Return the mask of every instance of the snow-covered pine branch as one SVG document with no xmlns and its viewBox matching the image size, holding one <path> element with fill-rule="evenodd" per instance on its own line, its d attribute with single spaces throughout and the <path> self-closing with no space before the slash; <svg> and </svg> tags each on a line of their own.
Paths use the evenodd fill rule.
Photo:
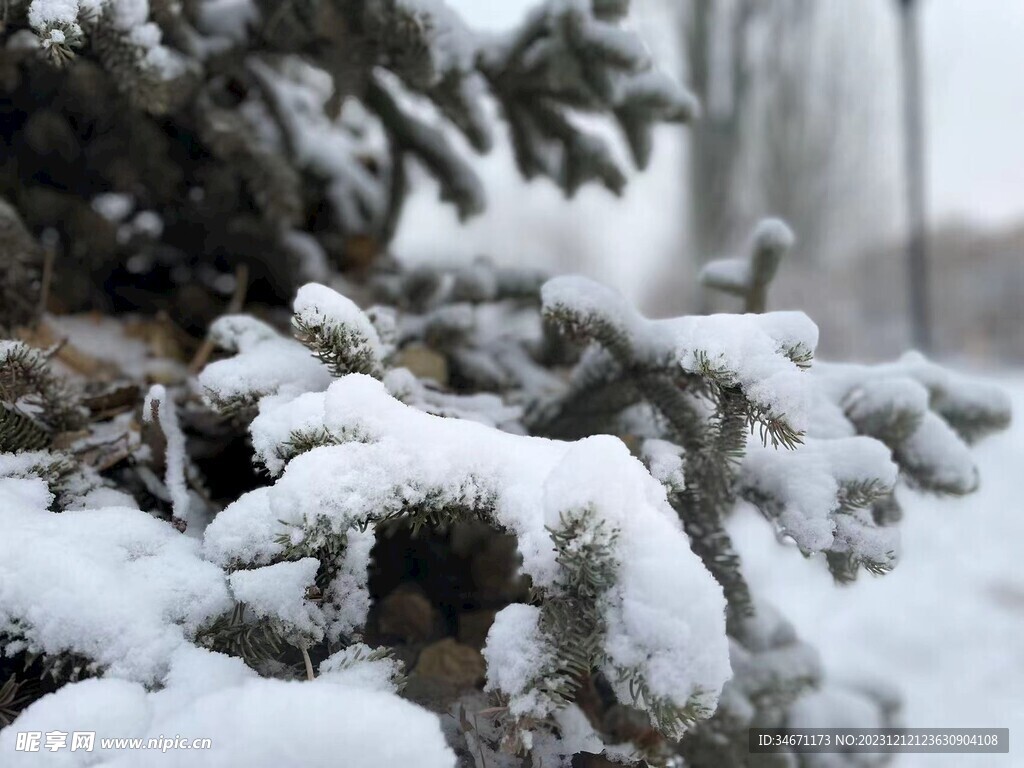
<svg viewBox="0 0 1024 768">
<path fill-rule="evenodd" d="M 296 296 L 291 337 L 245 314 L 224 316 L 211 327 L 211 339 L 224 353 L 199 375 L 196 388 L 211 406 L 247 425 L 255 460 L 273 480 L 230 503 L 205 530 L 202 518 L 190 522 L 186 540 L 172 527 L 132 508 L 49 514 L 45 508 L 70 509 L 42 481 L 62 476 L 47 454 L 19 451 L 4 458 L 6 491 L 14 496 L 4 525 L 14 545 L 2 628 L 6 654 L 40 653 L 57 675 L 100 676 L 102 681 L 64 685 L 58 697 L 29 709 L 31 718 L 109 680 L 173 690 L 182 656 L 229 668 L 234 656 L 264 676 L 394 691 L 403 674 L 398 660 L 362 644 L 369 617 L 371 552 L 384 529 L 446 530 L 470 523 L 513 535 L 533 597 L 498 609 L 482 650 L 489 693 L 500 706 L 497 729 L 462 735 L 482 750 L 531 750 L 534 760 L 570 758 L 576 744 L 612 755 L 663 759 L 672 740 L 681 738 L 683 755 L 718 755 L 753 722 L 796 722 L 818 699 L 853 700 L 888 723 L 892 701 L 832 686 L 788 626 L 752 596 L 722 520 L 739 499 L 751 501 L 806 554 L 822 553 L 837 579 L 852 579 L 861 567 L 880 574 L 895 565 L 898 551 L 893 492 L 900 470 L 910 483 L 948 492 L 969 492 L 977 479 L 965 443 L 1004 426 L 1009 413 L 1002 395 L 913 356 L 884 366 L 838 366 L 813 362 L 817 328 L 800 312 L 648 321 L 608 289 L 578 277 L 541 281 L 479 264 L 466 270 L 378 274 L 367 294 L 391 305 L 367 310 L 325 285 L 307 284 Z M 495 394 L 452 391 L 448 374 L 425 380 L 401 364 L 414 346 L 435 355 L 443 370 L 471 348 L 500 361 L 512 348 L 537 371 Z M 575 721 L 594 678 L 667 740 L 641 746 Z M 82 594 L 72 605 L 50 604 L 64 593 L 106 595 L 121 581 L 134 579 L 139 603 L 157 582 L 169 602 L 138 608 Z M 166 466 L 169 487 L 183 497 L 180 427 L 152 412 L 176 447 Z M 52 539 L 90 580 L 66 582 L 66 562 L 31 554 L 35 537 Z M 538 318 L 508 334 L 481 333 L 483 312 Z M 190 718 L 228 688 L 179 696 L 177 717 Z M 44 428 L 65 404 L 39 402 L 36 417 Z M 570 353 L 566 337 L 591 343 L 582 356 Z M 167 394 L 156 388 L 148 410 L 171 404 Z M 35 353 L 10 344 L 7 352 L 28 363 Z M 9 379 L 47 383 L 45 369 L 26 366 L 38 376 Z M 945 440 L 915 434 L 931 421 Z M 644 463 L 613 437 L 590 435 L 609 431 L 624 437 Z M 521 434 L 527 431 L 571 438 L 568 442 Z M 553 372 L 569 364 L 575 369 L 566 380 Z M 267 685 L 268 698 L 293 690 Z M 55 585 L 39 598 L 36 584 Z"/>
<path fill-rule="evenodd" d="M 440 0 L 0 0 L 0 61 L 10 104 L 0 141 L 17 149 L 2 178 L 0 224 L 1 331 L 47 346 L 58 342 L 41 305 L 143 310 L 170 349 L 208 334 L 185 375 L 189 352 L 168 352 L 162 373 L 87 365 L 69 378 L 56 368 L 60 348 L 0 341 L 0 725 L 45 732 L 58 723 L 124 737 L 209 733 L 217 751 L 190 753 L 200 765 L 308 765 L 569 766 L 582 750 L 627 763 L 745 766 L 748 726 L 829 724 L 839 710 L 867 725 L 892 724 L 897 706 L 887 693 L 831 684 L 813 653 L 747 582 L 724 520 L 739 503 L 753 503 L 796 550 L 824 562 L 838 581 L 897 564 L 898 484 L 958 496 L 978 487 L 969 444 L 1009 423 L 1004 395 L 912 354 L 887 366 L 848 366 L 816 362 L 817 327 L 800 312 L 646 319 L 614 291 L 579 277 L 555 278 L 487 263 L 411 268 L 387 255 L 416 162 L 464 218 L 486 203 L 470 159 L 491 147 L 494 122 L 505 122 L 521 174 L 551 178 L 568 195 L 591 183 L 619 192 L 627 176 L 607 144 L 577 115 L 600 116 L 617 124 L 639 168 L 648 163 L 654 125 L 691 119 L 698 104 L 660 72 L 624 23 L 628 0 L 546 0 L 508 35 L 479 36 Z M 742 259 L 711 264 L 703 279 L 763 313 L 770 283 L 793 238 L 781 221 L 758 226 Z M 97 765 L 133 765 L 134 755 L 89 754 Z M 414 605 L 413 633 L 386 611 Z M 14 729 L 2 730 L 0 752 L 13 752 Z"/>
<path fill-rule="evenodd" d="M 520 621 L 510 630 L 499 613 L 496 646 L 489 643 L 484 652 L 496 670 L 495 689 L 510 697 L 510 713 L 527 721 L 543 717 L 572 696 L 579 674 L 593 666 L 606 670 L 625 702 L 633 689 L 648 692 L 636 705 L 674 718 L 656 725 L 679 736 L 685 723 L 713 711 L 714 696 L 726 673 L 718 588 L 690 552 L 678 523 L 658 486 L 616 440 L 596 438 L 572 445 L 504 434 L 478 424 L 424 414 L 392 400 L 380 383 L 356 374 L 339 379 L 324 393 L 306 395 L 263 412 L 251 426 L 256 446 L 279 446 L 283 437 L 317 422 L 337 444 L 317 447 L 290 460 L 274 487 L 253 492 L 225 510 L 206 532 L 208 556 L 228 567 L 273 568 L 291 544 L 316 554 L 333 539 L 364 541 L 362 531 L 392 519 L 421 519 L 435 525 L 476 518 L 517 536 L 524 572 L 530 576 L 541 603 L 531 610 L 545 640 L 534 667 L 510 685 L 506 643 L 519 642 L 527 628 Z M 323 625 L 333 639 L 349 636 L 361 627 L 369 601 L 360 580 L 367 567 L 368 548 L 346 546 L 335 563 L 321 563 L 343 574 L 338 583 L 327 573 L 321 581 Z M 607 571 L 591 588 L 575 593 L 578 574 L 569 553 L 590 546 L 603 549 Z M 680 602 L 664 604 L 658 585 L 672 584 Z M 678 631 L 650 634 L 647 622 L 679 626 Z M 646 620 L 637 624 L 636 606 L 643 604 Z M 592 615 L 582 631 L 573 626 Z"/>
</svg>

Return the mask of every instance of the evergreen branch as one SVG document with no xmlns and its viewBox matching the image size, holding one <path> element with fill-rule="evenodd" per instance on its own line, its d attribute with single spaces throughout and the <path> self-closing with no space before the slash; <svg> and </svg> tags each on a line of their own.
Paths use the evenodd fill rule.
<svg viewBox="0 0 1024 768">
<path fill-rule="evenodd" d="M 840 509 L 844 511 L 868 508 L 885 498 L 891 496 L 893 488 L 877 479 L 862 479 L 841 484 L 837 497 Z"/>
<path fill-rule="evenodd" d="M 873 575 L 880 576 L 887 574 L 893 569 L 895 561 L 895 552 L 888 552 L 889 558 L 883 561 L 863 557 L 852 551 L 838 551 L 829 550 L 825 552 L 828 569 L 837 583 L 842 584 L 852 583 L 856 578 L 861 567 Z"/>
<path fill-rule="evenodd" d="M 50 355 L 20 342 L 0 342 L 0 401 L 22 408 L 30 409 L 36 421 L 52 434 L 80 429 L 86 422 L 85 410 L 81 408 L 77 395 L 63 378 L 53 373 L 49 367 Z"/>
<path fill-rule="evenodd" d="M 785 344 L 779 350 L 782 355 L 789 359 L 800 368 L 806 370 L 810 368 L 814 359 L 814 351 L 802 343 L 798 343 L 791 344 Z"/>
<path fill-rule="evenodd" d="M 281 549 L 280 559 L 284 561 L 294 561 L 309 557 L 315 558 L 320 564 L 314 582 L 321 596 L 327 593 L 342 564 L 348 542 L 346 533 L 334 532 L 327 518 L 319 518 L 302 532 L 302 537 L 296 542 L 289 533 L 282 533 L 274 540 Z"/>
<path fill-rule="evenodd" d="M 574 702 L 581 688 L 605 659 L 604 641 L 606 630 L 601 599 L 615 584 L 619 567 L 614 554 L 617 531 L 608 528 L 591 508 L 563 512 L 558 527 L 548 528 L 556 553 L 556 561 L 560 567 L 558 580 L 551 590 L 535 590 L 534 597 L 540 604 L 539 626 L 545 653 L 551 656 L 546 666 L 532 682 L 530 688 L 542 695 L 555 710 Z M 515 751 L 522 746 L 521 734 L 529 731 L 534 724 L 532 716 L 505 722 L 504 748 Z"/>
<path fill-rule="evenodd" d="M 50 434 L 33 419 L 7 404 L 0 403 L 0 453 L 16 453 L 41 450 L 47 447 L 52 439 Z"/>
<path fill-rule="evenodd" d="M 352 373 L 361 373 L 380 378 L 383 372 L 381 362 L 378 358 L 370 341 L 357 329 L 350 325 L 315 321 L 295 314 L 292 321 L 295 338 L 309 348 L 317 358 L 325 364 L 334 376 L 339 377 Z"/>
<path fill-rule="evenodd" d="M 483 188 L 475 174 L 455 152 L 442 132 L 422 122 L 403 111 L 397 100 L 377 78 L 371 76 L 368 81 L 365 97 L 367 106 L 377 114 L 394 142 L 402 151 L 419 159 L 439 181 L 443 200 L 454 204 L 463 220 L 481 212 L 486 204 Z"/>
<path fill-rule="evenodd" d="M 699 692 L 694 694 L 686 704 L 681 706 L 664 697 L 653 694 L 648 683 L 639 675 L 625 671 L 620 671 L 620 679 L 627 681 L 634 706 L 647 712 L 655 728 L 669 739 L 680 740 L 691 727 L 699 721 L 708 719 L 714 713 L 699 701 L 703 695 Z"/>
<path fill-rule="evenodd" d="M 286 463 L 298 456 L 319 447 L 324 447 L 358 440 L 357 436 L 338 435 L 329 430 L 324 426 L 305 429 L 293 430 L 286 441 L 275 448 L 275 457 Z"/>
<path fill-rule="evenodd" d="M 195 640 L 197 644 L 215 651 L 241 658 L 251 668 L 258 669 L 266 662 L 279 660 L 287 643 L 279 628 L 269 619 L 246 619 L 246 605 L 238 603 L 231 611 L 216 618 L 197 633 Z"/>
</svg>

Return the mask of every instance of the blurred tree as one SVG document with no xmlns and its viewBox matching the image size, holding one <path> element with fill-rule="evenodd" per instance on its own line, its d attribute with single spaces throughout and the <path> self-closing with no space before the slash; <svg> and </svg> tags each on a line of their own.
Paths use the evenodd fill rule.
<svg viewBox="0 0 1024 768">
<path fill-rule="evenodd" d="M 689 0 L 664 6 L 679 29 L 685 80 L 701 100 L 705 110 L 691 130 L 686 174 L 689 212 L 688 250 L 703 261 L 739 247 L 751 221 L 767 213 L 780 215 L 792 224 L 800 239 L 792 257 L 807 262 L 823 251 L 837 252 L 837 241 L 851 242 L 861 236 L 866 201 L 878 199 L 879 178 L 872 175 L 869 153 L 877 147 L 871 133 L 876 121 L 877 91 L 866 87 L 865 68 L 873 59 L 864 53 L 862 36 L 869 33 L 874 18 L 867 7 L 848 8 L 802 0 L 780 0 L 768 4 L 753 0 Z M 678 286 L 660 289 L 678 304 Z M 701 298 L 704 310 L 710 309 L 708 297 Z M 671 308 L 664 298 L 656 303 Z"/>
<path fill-rule="evenodd" d="M 914 0 L 898 0 L 900 18 L 904 119 L 905 192 L 908 216 L 909 236 L 907 250 L 907 277 L 911 332 L 914 345 L 926 351 L 932 347 L 929 302 L 929 285 L 927 250 L 926 175 L 925 166 L 919 18 L 919 4 Z"/>
</svg>

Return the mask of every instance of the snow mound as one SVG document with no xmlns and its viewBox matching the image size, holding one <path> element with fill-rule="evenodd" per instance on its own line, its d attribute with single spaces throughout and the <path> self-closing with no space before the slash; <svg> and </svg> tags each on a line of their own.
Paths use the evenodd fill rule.
<svg viewBox="0 0 1024 768">
<path fill-rule="evenodd" d="M 407 765 L 422 768 L 455 768 L 455 756 L 446 743 L 436 716 L 386 691 L 365 686 L 351 687 L 331 681 L 291 682 L 260 678 L 236 659 L 191 647 L 176 654 L 162 690 L 148 693 L 141 684 L 115 679 L 94 679 L 68 685 L 32 704 L 18 719 L 17 731 L 96 731 L 95 750 L 45 752 L 47 765 L 111 768 L 159 767 L 218 768 L 241 765 L 251 768 L 277 768 L 291 764 L 312 768 L 376 768 Z M 140 738 L 144 740 L 177 736 L 185 740 L 210 739 L 210 749 L 128 750 L 102 749 L 101 738 Z M 14 751 L 16 733 L 13 727 L 0 732 L 0 749 L 9 768 L 40 765 L 41 754 Z"/>
<path fill-rule="evenodd" d="M 231 608 L 223 571 L 200 557 L 199 542 L 180 534 L 175 528 L 136 509 L 70 510 L 58 515 L 48 511 L 49 493 L 41 480 L 0 479 L 0 527 L 5 532 L 0 541 L 0 634 L 15 638 L 9 652 L 22 649 L 50 654 L 72 653 L 84 656 L 109 675 L 152 684 L 164 673 L 170 657 L 203 622 Z"/>
</svg>

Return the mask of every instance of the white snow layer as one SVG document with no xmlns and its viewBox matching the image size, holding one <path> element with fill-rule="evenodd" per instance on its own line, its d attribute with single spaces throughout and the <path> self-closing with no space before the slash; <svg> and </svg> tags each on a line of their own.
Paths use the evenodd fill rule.
<svg viewBox="0 0 1024 768">
<path fill-rule="evenodd" d="M 832 548 L 837 527 L 843 520 L 836 514 L 840 508 L 840 492 L 844 486 L 874 481 L 888 490 L 895 486 L 898 470 L 887 447 L 872 438 L 857 436 L 832 440 L 809 439 L 794 450 L 781 450 L 750 443 L 740 471 L 740 484 L 744 489 L 768 500 L 766 506 L 776 508 L 777 524 L 806 551 L 817 552 Z M 894 528 L 865 531 L 864 536 L 883 536 L 883 554 L 895 547 L 897 534 Z M 849 544 L 858 552 L 858 542 L 877 552 L 877 548 L 865 538 Z"/>
<path fill-rule="evenodd" d="M 298 341 L 284 337 L 268 325 L 248 316 L 226 316 L 214 321 L 210 331 L 211 337 L 221 348 L 239 353 L 232 357 L 210 363 L 197 378 L 211 404 L 239 402 L 255 404 L 259 399 L 268 395 L 281 394 L 293 397 L 306 391 L 320 391 L 326 388 L 332 380 L 331 372 Z"/>
<path fill-rule="evenodd" d="M 497 613 L 488 634 L 483 654 L 487 665 L 487 682 L 485 690 L 505 693 L 510 697 L 509 712 L 515 719 L 527 715 L 542 716 L 547 714 L 545 697 L 535 689 L 531 691 L 532 684 L 539 678 L 551 660 L 539 626 L 541 611 L 537 606 L 521 604 L 510 604 Z"/>
<path fill-rule="evenodd" d="M 502 433 L 476 423 L 436 417 L 404 405 L 388 395 L 382 383 L 364 375 L 349 375 L 333 383 L 326 393 L 302 395 L 294 408 L 288 403 L 260 416 L 273 421 L 273 434 L 264 439 L 254 425 L 255 443 L 268 445 L 288 432 L 289 418 L 308 426 L 320 408 L 319 424 L 333 435 L 360 435 L 361 441 L 316 448 L 292 460 L 274 486 L 249 493 L 224 510 L 206 531 L 206 554 L 220 564 L 266 564 L 281 552 L 277 538 L 285 533 L 297 542 L 326 525 L 335 533 L 352 532 L 364 521 L 398 514 L 419 504 L 442 503 L 492 509 L 494 523 L 517 536 L 524 570 L 538 587 L 555 589 L 559 572 L 549 528 L 558 528 L 562 513 L 589 509 L 620 533 L 615 544 L 620 578 L 604 600 L 609 667 L 641 674 L 653 694 L 684 706 L 692 697 L 712 708 L 729 671 L 722 591 L 694 554 L 662 487 L 616 438 L 601 436 L 568 443 Z M 368 549 L 345 554 L 354 580 L 368 562 Z M 332 622 L 331 634 L 362 620 L 350 606 Z"/>
<path fill-rule="evenodd" d="M 680 491 L 685 489 L 684 453 L 682 447 L 668 441 L 660 439 L 648 439 L 643 442 L 641 454 L 653 477 L 671 489 Z"/>
<path fill-rule="evenodd" d="M 792 620 L 800 637 L 819 650 L 830 678 L 861 683 L 883 681 L 899 690 L 903 702 L 901 721 L 911 727 L 1010 727 L 1011 735 L 1024 729 L 1024 650 L 1020 641 L 1024 628 L 1024 571 L 1020 563 L 1020 541 L 1024 540 L 1024 517 L 1020 513 L 1020 476 L 1024 461 L 1024 420 L 1016 419 L 1010 429 L 977 445 L 973 451 L 984 480 L 975 494 L 961 498 L 946 498 L 896 489 L 904 514 L 900 524 L 902 544 L 899 567 L 882 578 L 862 578 L 838 590 L 826 568 L 815 568 L 785 548 L 765 545 L 766 525 L 760 513 L 743 505 L 729 521 L 730 532 L 741 557 L 747 579 Z M 1011 743 L 1011 754 L 908 754 L 895 756 L 894 768 L 1012 768 L 1021 762 L 1018 747 Z M 985 389 L 1009 392 L 1016 412 L 1024 411 L 1024 377 L 1019 373 L 1000 381 L 983 381 Z M 862 724 L 853 709 L 833 716 L 828 727 Z M 810 700 L 804 710 L 824 703 Z M 1008 405 L 1005 393 L 996 400 Z"/>
<path fill-rule="evenodd" d="M 28 13 L 28 20 L 30 25 L 37 30 L 41 30 L 51 25 L 62 24 L 73 24 L 77 22 L 80 5 L 79 0 L 32 0 Z"/>
<path fill-rule="evenodd" d="M 251 768 L 276 768 L 293 764 L 311 768 L 377 768 L 406 765 L 421 768 L 455 768 L 455 755 L 446 744 L 436 716 L 390 693 L 365 686 L 351 687 L 324 679 L 311 682 L 290 682 L 260 678 L 236 659 L 189 646 L 175 654 L 163 689 L 149 693 L 139 684 L 117 679 L 94 679 L 68 685 L 30 705 L 13 727 L 0 731 L 0 752 L 9 768 L 40 765 L 41 754 L 14 751 L 16 731 L 96 731 L 95 750 L 44 752 L 46 765 L 115 768 L 155 767 L 220 768 L 241 765 Z M 212 740 L 210 749 L 103 750 L 99 740 L 104 738 L 175 738 Z"/>
<path fill-rule="evenodd" d="M 146 683 L 155 682 L 162 675 L 171 656 L 203 622 L 231 607 L 223 572 L 218 567 L 201 559 L 198 543 L 167 524 L 137 510 L 112 508 L 54 513 L 48 511 L 49 493 L 41 480 L 0 479 L 0 587 L 0 634 L 8 633 L 30 650 L 54 654 L 69 652 L 84 655 L 110 675 Z"/>
<path fill-rule="evenodd" d="M 454 71 L 465 73 L 472 69 L 477 49 L 476 38 L 463 21 L 443 0 L 396 0 L 396 7 L 415 21 L 424 37 L 437 82 L 450 72 Z"/>
<path fill-rule="evenodd" d="M 232 593 L 237 601 L 245 604 L 259 617 L 273 619 L 292 630 L 317 642 L 323 637 L 321 612 L 306 599 L 307 588 L 313 584 L 320 563 L 316 558 L 308 557 L 295 561 L 285 561 L 254 569 L 234 571 L 229 578 Z"/>
<path fill-rule="evenodd" d="M 95 750 L 45 752 L 47 765 L 120 767 L 167 766 L 222 768 L 242 764 L 256 768 L 289 765 L 376 768 L 383 765 L 415 765 L 430 768 L 453 768 L 455 757 L 446 745 L 436 716 L 392 695 L 402 669 L 395 660 L 373 657 L 366 645 L 346 648 L 321 663 L 321 678 L 313 682 L 287 682 L 260 678 L 240 660 L 198 648 L 187 639 L 202 624 L 232 607 L 222 569 L 198 557 L 198 542 L 139 510 L 113 508 L 53 513 L 46 510 L 53 498 L 41 479 L 0 479 L 0 634 L 11 638 L 2 652 L 75 653 L 93 660 L 90 670 L 103 676 L 67 685 L 31 704 L 13 726 L 0 731 L 0 749 L 4 766 L 36 765 L 40 754 L 14 751 L 17 732 L 95 731 Z M 255 611 L 300 628 L 311 618 L 302 611 L 305 584 L 312 582 L 318 562 L 311 558 L 231 575 L 231 588 Z M 212 739 L 210 750 L 103 750 L 99 739 L 172 737 Z M 360 545 L 368 558 L 369 542 Z"/>
<path fill-rule="evenodd" d="M 64 42 L 67 38 L 64 28 L 74 35 L 81 34 L 80 20 L 103 13 L 103 23 L 109 23 L 140 51 L 139 63 L 146 66 L 150 71 L 165 80 L 176 78 L 185 72 L 184 59 L 180 54 L 162 45 L 162 32 L 155 23 L 149 21 L 150 10 L 148 0 L 31 0 L 28 12 L 28 22 L 43 38 L 44 47 L 56 42 Z"/>
<path fill-rule="evenodd" d="M 295 318 L 313 327 L 322 326 L 344 328 L 354 331 L 358 339 L 359 347 L 353 350 L 352 355 L 357 355 L 361 352 L 371 355 L 373 360 L 380 361 L 383 356 L 383 347 L 376 330 L 362 310 L 350 299 L 323 284 L 311 283 L 300 288 L 294 301 L 293 307 Z"/>
<path fill-rule="evenodd" d="M 404 675 L 404 667 L 401 662 L 389 656 L 381 656 L 364 644 L 356 643 L 331 655 L 319 665 L 319 679 L 353 688 L 381 691 L 397 692 Z"/>
<path fill-rule="evenodd" d="M 675 362 L 689 373 L 709 372 L 725 384 L 740 386 L 747 397 L 774 418 L 783 419 L 795 430 L 803 431 L 808 427 L 809 382 L 805 373 L 786 355 L 786 351 L 799 349 L 813 352 L 818 342 L 817 326 L 802 312 L 774 312 L 768 314 L 692 316 L 653 321 L 642 316 L 616 291 L 586 278 L 569 276 L 552 279 L 543 286 L 542 297 L 547 312 L 567 312 L 585 322 L 597 322 L 608 325 L 621 335 L 639 359 L 659 363 Z"/>
</svg>

